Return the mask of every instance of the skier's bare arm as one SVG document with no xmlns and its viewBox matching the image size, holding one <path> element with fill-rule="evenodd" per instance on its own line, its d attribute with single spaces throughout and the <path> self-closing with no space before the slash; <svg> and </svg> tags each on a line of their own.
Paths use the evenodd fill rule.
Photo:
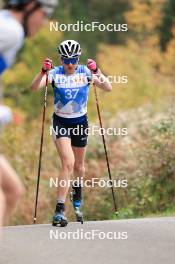
<svg viewBox="0 0 175 264">
<path fill-rule="evenodd" d="M 44 74 L 41 72 L 37 74 L 33 80 L 31 85 L 31 89 L 35 91 L 39 90 L 40 89 L 45 86 L 46 80 L 46 74 Z"/>
<path fill-rule="evenodd" d="M 87 62 L 87 66 L 89 70 L 93 73 L 93 81 L 94 85 L 95 85 L 100 88 L 104 90 L 105 91 L 111 91 L 112 89 L 112 87 L 107 77 L 105 77 L 103 73 L 102 73 L 100 69 L 97 68 L 97 65 L 95 61 L 91 59 L 88 59 Z"/>
<path fill-rule="evenodd" d="M 46 78 L 48 71 L 52 69 L 53 65 L 52 64 L 52 60 L 48 58 L 46 58 L 43 63 L 41 72 L 37 74 L 33 80 L 31 85 L 31 89 L 35 91 L 40 89 L 41 88 L 45 86 L 46 82 Z"/>
<path fill-rule="evenodd" d="M 112 90 L 112 86 L 107 77 L 106 78 L 104 74 L 101 74 L 103 73 L 99 70 L 98 69 L 98 73 L 93 75 L 94 77 L 93 76 L 93 81 L 94 85 L 95 85 L 105 91 L 110 92 Z"/>
</svg>

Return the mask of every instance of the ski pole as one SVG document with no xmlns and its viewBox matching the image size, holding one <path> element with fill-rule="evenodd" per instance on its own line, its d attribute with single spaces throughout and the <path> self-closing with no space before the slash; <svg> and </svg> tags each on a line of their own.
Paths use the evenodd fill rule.
<svg viewBox="0 0 175 264">
<path fill-rule="evenodd" d="M 106 144 L 105 138 L 103 132 L 102 134 L 102 139 L 104 147 L 105 153 L 106 161 L 108 172 L 109 178 L 111 182 L 111 188 L 113 201 L 114 207 L 115 212 L 114 212 L 117 217 L 118 214 L 118 210 L 116 201 L 115 196 L 114 189 L 112 183 L 112 178 L 109 162 L 107 149 Z M 95 99 L 96 100 L 96 104 L 98 116 L 101 129 L 102 131 L 103 129 L 102 118 L 101 118 L 99 102 L 97 94 L 96 85 L 93 83 Z"/>
<path fill-rule="evenodd" d="M 40 177 L 41 167 L 42 155 L 43 143 L 44 135 L 45 121 L 45 117 L 47 101 L 48 82 L 48 72 L 46 75 L 46 80 L 45 93 L 44 100 L 43 113 L 42 120 L 41 137 L 40 146 L 39 157 L 38 170 L 37 183 L 36 194 L 35 203 L 35 207 L 33 223 L 34 224 L 36 223 L 37 213 L 38 199 L 39 191 Z"/>
</svg>

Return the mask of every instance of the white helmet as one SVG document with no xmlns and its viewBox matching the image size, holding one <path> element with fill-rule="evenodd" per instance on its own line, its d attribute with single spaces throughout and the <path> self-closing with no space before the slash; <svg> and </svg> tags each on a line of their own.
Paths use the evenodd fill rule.
<svg viewBox="0 0 175 264">
<path fill-rule="evenodd" d="M 58 48 L 58 51 L 61 57 L 66 58 L 75 58 L 80 56 L 81 54 L 81 49 L 80 45 L 77 41 L 71 40 L 65 40 L 67 41 L 63 41 Z"/>
</svg>

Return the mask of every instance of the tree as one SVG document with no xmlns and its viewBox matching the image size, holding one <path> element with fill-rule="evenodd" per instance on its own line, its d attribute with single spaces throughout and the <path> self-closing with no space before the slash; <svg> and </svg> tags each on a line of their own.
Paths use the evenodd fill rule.
<svg viewBox="0 0 175 264">
<path fill-rule="evenodd" d="M 163 12 L 163 17 L 162 22 L 159 28 L 160 34 L 160 42 L 162 50 L 165 51 L 169 42 L 173 37 L 173 33 L 172 31 L 173 27 L 175 24 L 175 1 L 173 0 L 168 0 L 164 5 L 162 10 Z"/>
</svg>

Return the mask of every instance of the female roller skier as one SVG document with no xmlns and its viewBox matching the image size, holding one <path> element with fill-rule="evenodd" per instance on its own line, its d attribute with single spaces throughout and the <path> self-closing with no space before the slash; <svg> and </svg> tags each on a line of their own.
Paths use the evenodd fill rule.
<svg viewBox="0 0 175 264">
<path fill-rule="evenodd" d="M 58 48 L 58 52 L 61 60 L 61 66 L 53 67 L 51 59 L 46 59 L 44 60 L 41 72 L 37 74 L 33 81 L 31 86 L 32 90 L 37 90 L 46 85 L 46 75 L 49 74 L 49 81 L 52 85 L 54 93 L 54 111 L 52 119 L 53 124 L 54 140 L 61 162 L 61 168 L 59 177 L 59 181 L 68 182 L 73 171 L 75 178 L 82 179 L 85 173 L 85 168 L 84 163 L 88 136 L 86 131 L 88 127 L 87 108 L 87 104 L 90 84 L 92 79 L 92 73 L 94 73 L 93 81 L 96 86 L 106 91 L 111 91 L 112 89 L 111 85 L 106 77 L 105 77 L 97 66 L 95 61 L 91 59 L 87 59 L 87 65 L 78 65 L 81 52 L 81 48 L 79 43 L 73 40 L 66 40 L 61 43 Z M 66 184 L 65 187 L 59 186 L 57 189 L 57 200 L 55 212 L 53 219 L 53 225 L 59 224 L 62 226 L 66 226 L 68 222 L 64 212 L 65 212 L 65 202 L 70 185 Z M 82 200 L 82 188 L 79 180 L 78 183 L 73 185 L 72 200 L 76 215 L 78 221 L 83 222 L 83 216 L 80 209 Z M 80 128 L 78 134 L 73 132 L 75 128 Z"/>
</svg>

